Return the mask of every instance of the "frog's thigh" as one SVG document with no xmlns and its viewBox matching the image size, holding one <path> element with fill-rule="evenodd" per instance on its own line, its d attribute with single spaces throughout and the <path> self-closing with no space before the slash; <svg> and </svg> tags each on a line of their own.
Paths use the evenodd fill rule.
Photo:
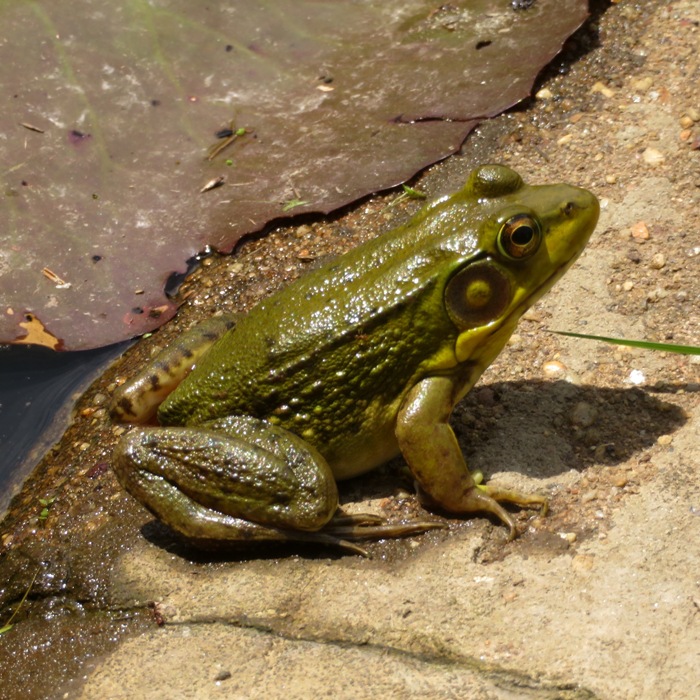
<svg viewBox="0 0 700 700">
<path fill-rule="evenodd" d="M 330 520 L 337 508 L 338 497 L 336 485 L 329 467 L 313 449 L 309 448 L 309 461 L 300 466 L 298 458 L 290 463 L 284 456 L 236 437 L 208 429 L 171 427 L 133 430 L 122 439 L 115 453 L 115 470 L 122 485 L 158 517 L 175 529 L 190 537 L 210 537 L 216 539 L 236 539 L 235 533 L 221 534 L 222 529 L 240 527 L 242 521 L 264 527 L 306 531 L 317 531 Z M 241 532 L 241 539 L 257 536 Z M 261 539 L 280 539 L 265 536 L 261 531 Z"/>
<path fill-rule="evenodd" d="M 194 326 L 155 356 L 141 372 L 116 390 L 111 409 L 111 416 L 115 421 L 138 423 L 146 423 L 154 417 L 158 407 L 189 373 L 194 365 L 224 333 L 235 325 L 236 315 L 224 315 L 211 318 Z"/>
</svg>

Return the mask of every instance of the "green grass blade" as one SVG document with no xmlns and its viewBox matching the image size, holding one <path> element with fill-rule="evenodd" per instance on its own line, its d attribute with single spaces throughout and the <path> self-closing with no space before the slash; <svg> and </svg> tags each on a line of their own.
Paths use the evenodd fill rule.
<svg viewBox="0 0 700 700">
<path fill-rule="evenodd" d="M 592 335 L 561 331 L 549 331 L 564 336 L 593 340 L 614 344 L 651 350 L 693 355 L 700 355 L 700 347 L 683 345 L 661 343 L 645 341 L 623 339 Z"/>
<path fill-rule="evenodd" d="M 0 635 L 4 634 L 11 630 L 14 626 L 13 621 L 26 600 L 33 585 L 38 575 L 39 571 L 38 569 L 34 574 L 30 583 L 23 596 L 12 615 L 10 617 L 6 624 L 0 627 Z"/>
</svg>

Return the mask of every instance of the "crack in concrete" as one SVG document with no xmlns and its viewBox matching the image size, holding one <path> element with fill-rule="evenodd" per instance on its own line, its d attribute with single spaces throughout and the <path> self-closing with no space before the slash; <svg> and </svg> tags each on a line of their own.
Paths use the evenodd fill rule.
<svg viewBox="0 0 700 700">
<path fill-rule="evenodd" d="M 269 635 L 288 642 L 300 642 L 338 647 L 342 649 L 365 649 L 372 653 L 387 655 L 400 660 L 406 659 L 435 666 L 465 670 L 491 682 L 494 686 L 507 691 L 520 693 L 519 697 L 541 700 L 599 700 L 599 695 L 575 682 L 544 679 L 517 670 L 509 669 L 492 662 L 487 662 L 471 656 L 458 654 L 451 650 L 444 649 L 440 651 L 415 651 L 388 644 L 321 635 L 305 635 L 286 632 L 278 627 L 272 622 L 242 614 L 239 618 L 200 617 L 173 622 L 165 621 L 163 627 L 185 627 L 222 625 Z"/>
</svg>

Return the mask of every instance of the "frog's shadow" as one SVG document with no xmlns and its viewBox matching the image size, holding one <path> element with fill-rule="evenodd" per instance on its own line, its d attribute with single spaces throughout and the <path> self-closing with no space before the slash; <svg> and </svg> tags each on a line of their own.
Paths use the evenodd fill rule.
<svg viewBox="0 0 700 700">
<path fill-rule="evenodd" d="M 470 468 L 482 470 L 487 478 L 494 472 L 518 472 L 535 478 L 551 478 L 571 470 L 582 471 L 594 465 L 615 466 L 653 446 L 661 435 L 673 433 L 688 421 L 688 417 L 679 406 L 660 399 L 655 394 L 673 394 L 681 386 L 667 386 L 663 389 L 617 388 L 600 388 L 593 386 L 578 386 L 562 381 L 548 382 L 529 380 L 478 385 L 455 409 L 451 422 Z M 183 540 L 162 524 L 152 520 L 141 528 L 143 536 L 154 544 L 193 562 L 231 561 L 289 556 L 291 551 L 307 558 L 332 558 L 346 556 L 342 550 L 298 543 L 263 543 L 217 546 L 214 552 Z M 378 470 L 340 484 L 341 503 L 356 503 L 383 498 L 396 493 L 397 488 L 413 490 L 412 480 L 403 460 L 399 457 Z"/>
<path fill-rule="evenodd" d="M 551 478 L 574 469 L 580 472 L 594 465 L 615 466 L 653 446 L 661 435 L 673 433 L 687 422 L 688 417 L 680 406 L 660 399 L 655 394 L 674 394 L 681 386 L 666 385 L 663 389 L 619 388 L 601 388 L 593 386 L 579 386 L 563 381 L 526 380 L 478 385 L 454 410 L 451 422 L 470 469 L 479 469 L 488 477 L 495 472 L 517 472 L 537 478 Z M 408 476 L 403 460 L 398 458 L 373 474 L 341 484 L 341 496 L 352 492 L 353 500 L 380 498 L 387 495 L 385 484 L 388 475 L 395 479 L 397 471 Z"/>
<path fill-rule="evenodd" d="M 181 536 L 169 527 L 158 520 L 151 520 L 143 525 L 140 530 L 142 537 L 150 543 L 193 564 L 205 564 L 271 560 L 286 558 L 295 555 L 305 559 L 341 559 L 349 554 L 340 547 L 293 541 L 268 542 L 264 541 L 247 541 L 222 543 L 206 540 L 191 540 Z"/>
</svg>

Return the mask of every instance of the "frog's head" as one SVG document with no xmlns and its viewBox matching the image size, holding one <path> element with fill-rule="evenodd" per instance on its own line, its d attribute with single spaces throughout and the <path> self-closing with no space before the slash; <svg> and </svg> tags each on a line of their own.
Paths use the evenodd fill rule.
<svg viewBox="0 0 700 700">
<path fill-rule="evenodd" d="M 481 210 L 478 237 L 478 252 L 452 274 L 445 287 L 444 298 L 446 310 L 459 332 L 456 348 L 457 359 L 461 362 L 483 351 L 492 342 L 501 345 L 510 334 L 521 314 L 550 289 L 582 252 L 598 220 L 599 204 L 594 195 L 583 189 L 563 184 L 538 186 L 527 186 L 515 171 L 501 165 L 484 165 L 473 171 L 463 191 L 471 201 L 477 200 Z"/>
</svg>

